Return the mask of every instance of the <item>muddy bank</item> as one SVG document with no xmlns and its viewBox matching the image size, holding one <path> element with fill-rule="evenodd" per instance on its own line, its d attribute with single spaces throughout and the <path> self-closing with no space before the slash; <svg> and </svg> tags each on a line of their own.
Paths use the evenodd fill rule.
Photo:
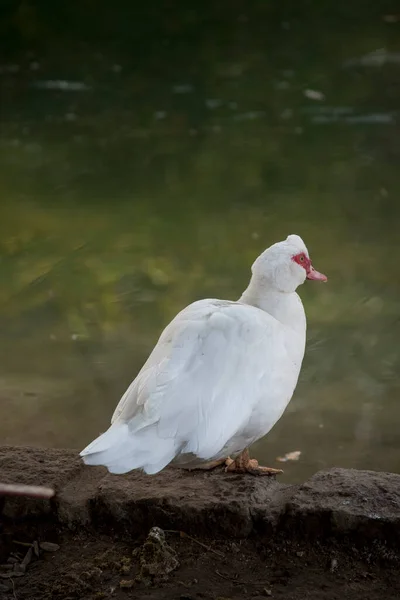
<svg viewBox="0 0 400 600">
<path fill-rule="evenodd" d="M 111 476 L 105 469 L 84 467 L 74 451 L 48 449 L 1 447 L 0 452 L 0 482 L 53 486 L 57 494 L 51 501 L 8 497 L 0 498 L 1 520 L 0 563 L 21 565 L 34 541 L 24 573 L 11 577 L 20 567 L 0 567 L 0 597 L 36 600 L 48 599 L 142 598 L 167 599 L 275 597 L 288 599 L 353 597 L 367 599 L 400 597 L 400 475 L 338 469 L 318 473 L 302 485 L 285 485 L 271 479 L 226 474 L 221 470 L 189 473 L 171 469 L 151 477 L 135 473 L 125 476 Z M 164 530 L 161 550 L 146 542 L 150 529 L 155 526 Z M 60 547 L 45 546 L 50 542 Z"/>
</svg>

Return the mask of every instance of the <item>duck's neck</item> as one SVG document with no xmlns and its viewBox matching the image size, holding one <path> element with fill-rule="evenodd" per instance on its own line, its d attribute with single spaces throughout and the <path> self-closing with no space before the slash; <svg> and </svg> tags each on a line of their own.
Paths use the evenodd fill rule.
<svg viewBox="0 0 400 600">
<path fill-rule="evenodd" d="M 268 313 L 281 323 L 295 331 L 304 335 L 306 330 L 306 319 L 304 309 L 300 298 L 296 292 L 288 293 L 280 292 L 269 287 L 265 284 L 261 285 L 252 278 L 247 288 L 242 295 L 239 302 L 251 305 L 261 309 Z"/>
</svg>

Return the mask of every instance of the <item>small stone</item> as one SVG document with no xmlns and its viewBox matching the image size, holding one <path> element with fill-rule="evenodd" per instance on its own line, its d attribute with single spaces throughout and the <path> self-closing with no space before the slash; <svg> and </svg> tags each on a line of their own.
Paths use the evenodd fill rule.
<svg viewBox="0 0 400 600">
<path fill-rule="evenodd" d="M 60 549 L 60 547 L 58 544 L 49 542 L 40 542 L 40 544 L 39 545 L 42 550 L 49 552 L 54 552 Z"/>
<path fill-rule="evenodd" d="M 331 562 L 330 570 L 332 573 L 336 571 L 338 567 L 338 562 L 336 558 L 333 558 Z"/>
<path fill-rule="evenodd" d="M 296 554 L 298 558 L 299 556 L 299 558 L 303 557 L 304 553 L 303 551 L 297 551 Z"/>
<path fill-rule="evenodd" d="M 119 586 L 120 584 L 120 588 L 127 589 L 129 589 L 133 587 L 134 585 L 134 580 L 121 580 Z"/>
</svg>

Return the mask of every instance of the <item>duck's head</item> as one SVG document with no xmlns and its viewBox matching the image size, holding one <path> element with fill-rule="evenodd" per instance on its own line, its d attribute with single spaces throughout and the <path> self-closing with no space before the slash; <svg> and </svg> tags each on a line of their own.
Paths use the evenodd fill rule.
<svg viewBox="0 0 400 600">
<path fill-rule="evenodd" d="M 274 244 L 263 252 L 256 260 L 252 267 L 252 273 L 259 283 L 266 285 L 270 288 L 274 287 L 278 291 L 286 293 L 294 292 L 298 286 L 304 283 L 306 279 L 310 280 L 327 282 L 327 277 L 314 269 L 306 246 L 301 238 L 297 235 L 289 235 L 285 240 Z"/>
</svg>

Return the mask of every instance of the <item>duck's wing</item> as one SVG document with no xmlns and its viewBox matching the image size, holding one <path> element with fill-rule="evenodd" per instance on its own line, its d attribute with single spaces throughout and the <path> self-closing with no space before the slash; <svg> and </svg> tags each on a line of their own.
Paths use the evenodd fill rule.
<svg viewBox="0 0 400 600">
<path fill-rule="evenodd" d="M 191 305 L 181 312 L 165 329 L 151 355 L 120 401 L 113 415 L 112 423 L 128 423 L 131 433 L 138 433 L 150 427 L 159 439 L 174 439 L 176 452 L 190 452 L 205 459 L 216 455 L 249 418 L 255 404 L 259 399 L 260 387 L 268 384 L 268 370 L 274 371 L 285 353 L 280 324 L 265 312 L 251 306 L 212 300 L 202 300 Z"/>
</svg>

